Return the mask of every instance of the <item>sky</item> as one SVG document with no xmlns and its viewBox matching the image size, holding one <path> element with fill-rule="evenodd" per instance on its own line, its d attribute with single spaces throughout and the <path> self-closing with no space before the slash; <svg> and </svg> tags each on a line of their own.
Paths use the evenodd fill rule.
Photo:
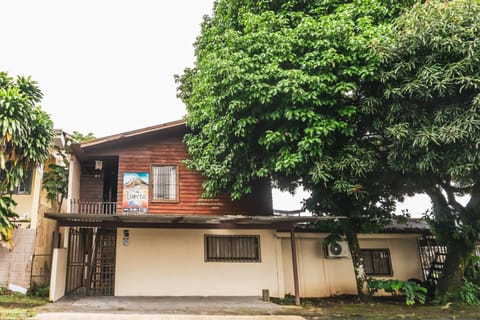
<svg viewBox="0 0 480 320">
<path fill-rule="evenodd" d="M 135 0 L 70 1 L 34 0 L 0 0 L 2 47 L 0 51 L 0 70 L 8 71 L 10 75 L 29 75 L 38 82 L 44 96 L 41 106 L 52 118 L 56 127 L 68 132 L 77 131 L 84 133 L 92 132 L 98 137 L 136 129 L 182 118 L 186 113 L 184 105 L 176 96 L 175 74 L 181 74 L 185 68 L 193 65 L 194 57 L 193 43 L 199 34 L 203 15 L 212 13 L 213 0 L 177 0 L 173 1 Z"/>
<path fill-rule="evenodd" d="M 51 0 L 0 0 L 0 27 L 2 31 L 0 57 L 0 70 L 8 72 L 12 76 L 20 75 L 29 76 L 38 83 L 45 96 L 41 104 L 43 110 L 50 114 L 56 128 L 69 132 L 93 133 L 96 138 L 180 119 L 186 114 L 185 106 L 176 96 L 175 74 L 182 74 L 184 68 L 194 66 L 194 49 L 193 44 L 200 33 L 200 26 L 203 16 L 211 14 L 214 0 L 176 0 L 172 1 L 150 0 L 85 0 L 79 1 Z M 301 208 L 301 202 L 308 194 L 300 190 L 293 196 L 274 190 L 274 208 L 294 211 Z M 426 197 L 409 199 L 404 206 L 411 212 L 423 212 L 430 206 Z"/>
</svg>

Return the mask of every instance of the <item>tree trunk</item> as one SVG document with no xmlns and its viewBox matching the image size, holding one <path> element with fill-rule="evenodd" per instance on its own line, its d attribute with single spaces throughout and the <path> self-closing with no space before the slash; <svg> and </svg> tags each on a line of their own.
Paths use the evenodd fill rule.
<svg viewBox="0 0 480 320">
<path fill-rule="evenodd" d="M 459 290 L 463 283 L 463 279 L 467 265 L 475 250 L 475 243 L 465 239 L 457 239 L 449 242 L 447 246 L 447 254 L 441 278 L 440 277 L 437 289 L 437 294 L 442 304 L 450 300 L 459 300 Z"/>
<path fill-rule="evenodd" d="M 366 292 L 367 277 L 365 271 L 363 260 L 360 254 L 360 248 L 357 233 L 349 228 L 346 232 L 345 232 L 349 247 L 352 258 L 352 261 L 354 269 L 358 296 L 361 301 L 368 301 L 368 296 Z"/>
</svg>

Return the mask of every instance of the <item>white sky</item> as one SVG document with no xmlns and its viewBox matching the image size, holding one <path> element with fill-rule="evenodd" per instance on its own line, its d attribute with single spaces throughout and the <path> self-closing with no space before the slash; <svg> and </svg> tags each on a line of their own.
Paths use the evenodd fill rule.
<svg viewBox="0 0 480 320">
<path fill-rule="evenodd" d="M 12 75 L 30 75 L 38 82 L 44 94 L 42 108 L 51 115 L 56 127 L 70 132 L 74 130 L 84 133 L 92 132 L 99 137 L 179 119 L 186 113 L 183 103 L 176 98 L 176 87 L 173 74 L 181 74 L 184 68 L 193 65 L 194 57 L 192 45 L 200 31 L 200 24 L 205 14 L 210 14 L 213 8 L 213 0 L 176 0 L 172 1 L 148 0 L 84 0 L 80 1 L 50 0 L 0 0 L 0 27 L 2 31 L 0 57 L 0 70 L 7 71 Z"/>
<path fill-rule="evenodd" d="M 214 0 L 83 0 L 79 1 L 51 0 L 0 0 L 0 28 L 1 32 L 0 71 L 6 71 L 12 76 L 19 75 L 30 76 L 37 81 L 44 94 L 42 108 L 51 115 L 56 127 L 67 132 L 77 131 L 84 133 L 92 132 L 96 137 L 100 137 L 179 119 L 186 114 L 185 106 L 176 96 L 175 74 L 181 74 L 185 67 L 193 66 L 194 57 L 193 43 L 200 32 L 200 25 L 203 16 L 212 12 Z M 292 210 L 301 208 L 300 202 L 306 195 L 301 189 L 294 197 L 274 190 L 274 206 L 278 209 Z M 430 204 L 423 199 L 408 202 L 409 212 L 423 212 Z"/>
</svg>

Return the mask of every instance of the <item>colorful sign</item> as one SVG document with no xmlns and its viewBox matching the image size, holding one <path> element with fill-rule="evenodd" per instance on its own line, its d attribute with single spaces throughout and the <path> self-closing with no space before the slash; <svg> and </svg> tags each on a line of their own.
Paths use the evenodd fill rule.
<svg viewBox="0 0 480 320">
<path fill-rule="evenodd" d="M 149 182 L 149 173 L 145 172 L 136 172 L 138 173 L 125 172 L 123 178 L 123 196 L 122 207 L 124 213 L 148 213 L 148 204 Z"/>
</svg>

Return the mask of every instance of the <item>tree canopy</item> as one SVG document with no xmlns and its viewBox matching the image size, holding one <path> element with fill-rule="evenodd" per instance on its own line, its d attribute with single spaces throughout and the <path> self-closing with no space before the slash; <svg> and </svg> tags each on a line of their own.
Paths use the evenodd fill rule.
<svg viewBox="0 0 480 320">
<path fill-rule="evenodd" d="M 368 117 L 358 108 L 364 95 L 363 87 L 375 80 L 381 61 L 380 56 L 373 50 L 383 37 L 391 34 L 391 21 L 410 5 L 412 1 L 346 1 L 279 1 L 218 1 L 212 18 L 206 18 L 196 45 L 196 65 L 178 78 L 180 95 L 186 104 L 188 112 L 187 123 L 194 131 L 185 138 L 192 159 L 187 162 L 190 167 L 201 171 L 207 178 L 204 185 L 207 196 L 228 190 L 235 199 L 250 191 L 250 182 L 258 178 L 271 177 L 278 187 L 290 189 L 300 183 L 313 194 L 306 204 L 313 212 L 350 217 L 342 228 L 350 244 L 360 295 L 366 279 L 359 255 L 357 233 L 378 230 L 391 216 L 395 195 L 388 183 L 370 180 L 371 176 L 389 178 L 375 136 L 369 137 Z"/>
<path fill-rule="evenodd" d="M 326 1 L 229 1 L 217 1 L 213 17 L 207 17 L 202 26 L 202 32 L 196 43 L 196 66 L 192 69 L 187 69 L 179 79 L 179 95 L 186 104 L 188 112 L 187 122 L 194 132 L 185 139 L 192 157 L 189 166 L 203 172 L 207 179 L 204 186 L 207 194 L 211 195 L 229 189 L 234 199 L 249 191 L 248 181 L 273 175 L 278 184 L 287 180 L 290 185 L 299 177 L 311 175 L 321 180 L 332 179 L 330 164 L 323 151 L 344 137 L 351 137 L 356 129 L 353 119 L 360 96 L 358 91 L 361 84 L 374 76 L 379 61 L 371 49 L 387 31 L 390 19 L 399 13 L 408 1 L 356 1 L 348 2 Z M 365 170 L 364 165 L 352 161 L 348 163 L 358 171 Z"/>
<path fill-rule="evenodd" d="M 221 0 L 216 3 L 213 16 L 205 18 L 196 46 L 196 65 L 177 78 L 179 93 L 188 109 L 187 125 L 193 130 L 185 139 L 191 156 L 187 164 L 205 175 L 205 194 L 210 196 L 228 190 L 234 200 L 249 192 L 249 183 L 257 178 L 270 177 L 278 187 L 289 189 L 301 184 L 313 193 L 305 204 L 315 212 L 347 216 L 345 233 L 350 233 L 349 246 L 359 248 L 355 233 L 378 229 L 391 215 L 395 198 L 416 192 L 426 192 L 433 201 L 433 228 L 448 247 L 448 255 L 439 289 L 440 295 L 457 295 L 465 267 L 480 233 L 479 106 L 479 1 L 469 0 L 415 2 L 411 1 L 247 1 Z M 471 195 L 470 202 L 464 206 L 456 198 L 460 195 Z M 358 259 L 352 252 L 356 272 Z"/>
<path fill-rule="evenodd" d="M 28 77 L 18 77 L 14 79 L 4 72 L 0 72 L 0 129 L 1 135 L 0 148 L 0 241 L 11 247 L 11 232 L 13 227 L 10 220 L 16 216 L 12 207 L 16 203 L 10 198 L 13 190 L 23 178 L 26 171 L 46 161 L 49 155 L 51 146 L 54 136 L 53 124 L 48 115 L 38 105 L 43 95 L 35 82 Z"/>
<path fill-rule="evenodd" d="M 449 247 L 443 277 L 439 285 L 440 296 L 456 296 L 463 277 L 464 270 L 479 240 L 480 228 L 480 44 L 480 2 L 473 0 L 458 0 L 454 1 L 430 1 L 418 4 L 396 21 L 393 40 L 383 47 L 385 63 L 380 77 L 383 81 L 383 93 L 374 112 L 379 117 L 377 123 L 386 140 L 384 144 L 388 147 L 388 161 L 391 168 L 406 180 L 408 187 L 412 190 L 427 192 L 433 203 L 433 226 L 438 238 Z M 459 203 L 458 196 L 471 196 L 466 206 Z"/>
</svg>

